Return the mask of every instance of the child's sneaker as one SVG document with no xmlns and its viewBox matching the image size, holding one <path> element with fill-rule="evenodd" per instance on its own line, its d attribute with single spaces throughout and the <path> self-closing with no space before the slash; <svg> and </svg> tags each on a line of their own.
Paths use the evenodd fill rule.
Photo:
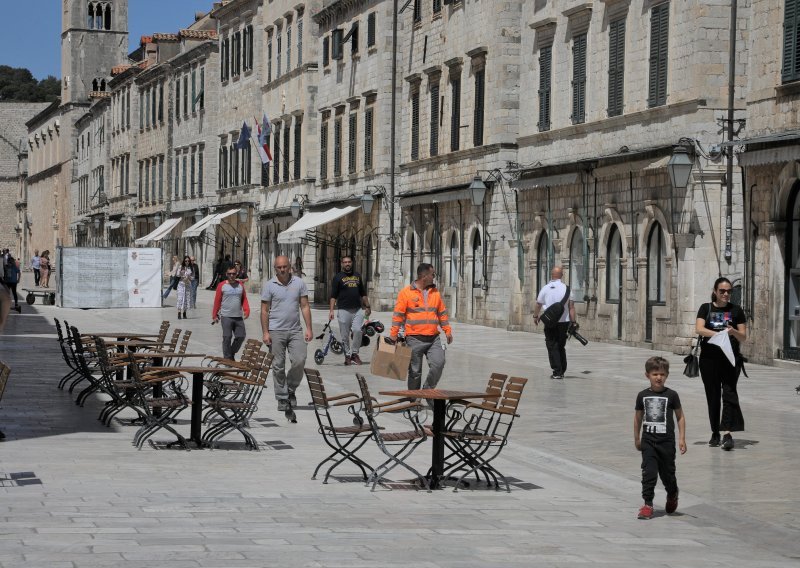
<svg viewBox="0 0 800 568">
<path fill-rule="evenodd" d="M 638 519 L 648 520 L 652 517 L 654 510 L 651 505 L 644 504 L 639 510 L 638 515 Z"/>
<path fill-rule="evenodd" d="M 665 506 L 665 510 L 667 514 L 671 514 L 675 512 L 678 506 L 678 492 L 668 495 Z"/>
</svg>

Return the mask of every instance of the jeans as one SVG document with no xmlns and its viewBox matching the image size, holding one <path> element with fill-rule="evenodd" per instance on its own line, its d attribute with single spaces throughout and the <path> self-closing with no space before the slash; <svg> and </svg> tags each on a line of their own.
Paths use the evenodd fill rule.
<svg viewBox="0 0 800 568">
<path fill-rule="evenodd" d="M 235 355 L 238 351 L 245 340 L 246 336 L 246 331 L 243 317 L 231 317 L 221 316 L 220 320 L 223 333 L 222 351 L 225 358 L 233 360 Z"/>
<path fill-rule="evenodd" d="M 642 438 L 641 442 L 642 464 L 642 496 L 645 503 L 652 504 L 655 492 L 655 488 L 659 475 L 668 495 L 673 495 L 678 492 L 675 462 L 676 448 L 674 439 L 655 440 L 648 438 Z"/>
<path fill-rule="evenodd" d="M 275 396 L 276 400 L 288 400 L 289 396 L 294 394 L 296 389 L 302 383 L 307 354 L 307 346 L 302 329 L 299 328 L 295 330 L 270 331 L 271 341 L 270 351 L 274 354 L 272 368 Z M 286 357 L 288 351 L 290 366 L 287 373 L 286 366 Z"/>
<path fill-rule="evenodd" d="M 339 323 L 341 342 L 344 349 L 345 355 L 349 356 L 358 354 L 362 339 L 362 328 L 364 321 L 364 312 L 359 308 L 354 310 L 342 309 L 338 310 L 337 318 Z M 352 332 L 352 347 L 350 340 L 351 330 Z"/>
<path fill-rule="evenodd" d="M 162 299 L 166 299 L 168 297 L 176 283 L 179 277 L 175 276 L 171 276 L 170 279 L 168 286 L 163 292 L 162 295 Z"/>
<path fill-rule="evenodd" d="M 435 388 L 441 377 L 445 363 L 445 352 L 439 336 L 406 336 L 406 345 L 413 350 L 408 372 L 408 389 L 413 390 L 420 389 L 422 372 L 423 356 L 427 357 L 429 368 L 425 383 L 423 388 Z"/>
<path fill-rule="evenodd" d="M 35 286 L 39 287 L 40 281 L 40 269 L 38 268 L 33 268 L 35 282 Z"/>
<path fill-rule="evenodd" d="M 544 329 L 545 341 L 547 349 L 550 365 L 554 375 L 563 375 L 567 369 L 567 358 L 565 348 L 567 337 L 567 331 L 571 322 L 559 322 L 556 326 Z"/>
<path fill-rule="evenodd" d="M 199 279 L 194 279 L 191 284 L 191 295 L 190 308 L 193 309 L 196 307 L 197 292 L 199 284 Z"/>
</svg>

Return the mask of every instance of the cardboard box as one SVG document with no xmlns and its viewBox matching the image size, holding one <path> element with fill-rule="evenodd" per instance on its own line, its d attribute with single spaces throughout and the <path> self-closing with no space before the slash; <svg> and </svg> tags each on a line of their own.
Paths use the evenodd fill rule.
<svg viewBox="0 0 800 568">
<path fill-rule="evenodd" d="M 384 337 L 377 336 L 376 347 L 370 365 L 370 372 L 374 375 L 404 381 L 407 379 L 408 369 L 412 354 L 412 349 L 403 344 L 399 344 L 392 345 L 386 342 Z"/>
</svg>

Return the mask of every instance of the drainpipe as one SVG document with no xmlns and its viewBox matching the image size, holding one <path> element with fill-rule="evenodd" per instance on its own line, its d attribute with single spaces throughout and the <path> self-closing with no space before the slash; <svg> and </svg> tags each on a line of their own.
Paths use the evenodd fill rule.
<svg viewBox="0 0 800 568">
<path fill-rule="evenodd" d="M 731 142 L 734 136 L 733 132 L 734 112 L 735 77 L 736 26 L 737 20 L 737 0 L 731 0 L 729 51 L 728 103 L 727 116 L 727 141 Z M 727 155 L 726 186 L 726 224 L 724 257 L 730 265 L 732 258 L 732 208 L 733 186 L 733 148 L 729 145 Z"/>
<path fill-rule="evenodd" d="M 398 25 L 398 0 L 393 0 L 392 42 L 391 89 L 391 111 L 390 144 L 391 148 L 390 157 L 390 236 L 394 237 L 395 207 L 395 195 L 396 139 L 396 117 L 397 95 L 396 91 L 397 85 L 397 47 Z"/>
</svg>

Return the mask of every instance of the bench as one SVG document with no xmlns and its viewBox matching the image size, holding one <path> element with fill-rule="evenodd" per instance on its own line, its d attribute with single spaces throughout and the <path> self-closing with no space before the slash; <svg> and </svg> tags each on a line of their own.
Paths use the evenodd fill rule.
<svg viewBox="0 0 800 568">
<path fill-rule="evenodd" d="M 37 297 L 42 297 L 43 305 L 55 305 L 55 301 L 56 297 L 55 292 L 49 289 L 34 289 L 24 288 L 22 289 L 26 294 L 25 298 L 28 305 L 33 305 L 35 302 Z"/>
</svg>

